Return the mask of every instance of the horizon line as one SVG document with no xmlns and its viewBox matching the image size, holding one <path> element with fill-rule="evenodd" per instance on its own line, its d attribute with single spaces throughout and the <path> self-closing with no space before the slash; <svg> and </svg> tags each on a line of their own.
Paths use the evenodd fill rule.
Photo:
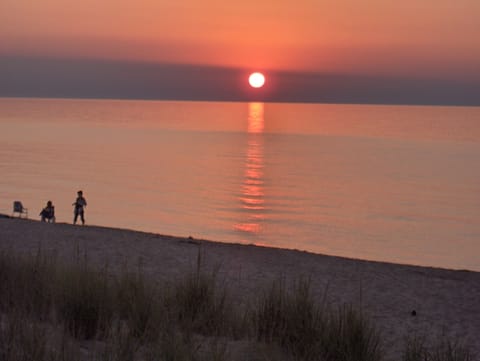
<svg viewBox="0 0 480 361">
<path fill-rule="evenodd" d="M 373 103 L 365 102 L 361 103 L 349 102 L 327 102 L 305 101 L 271 101 L 249 100 L 226 100 L 186 99 L 164 98 L 124 98 L 102 97 L 89 97 L 53 96 L 4 96 L 0 95 L 0 99 L 20 99 L 43 100 L 64 100 L 107 101 L 124 101 L 147 102 L 190 102 L 233 103 L 254 103 L 273 104 L 324 105 L 340 105 L 363 106 L 387 106 L 410 107 L 462 107 L 471 108 L 480 107 L 480 104 L 452 104 L 404 103 Z"/>
</svg>

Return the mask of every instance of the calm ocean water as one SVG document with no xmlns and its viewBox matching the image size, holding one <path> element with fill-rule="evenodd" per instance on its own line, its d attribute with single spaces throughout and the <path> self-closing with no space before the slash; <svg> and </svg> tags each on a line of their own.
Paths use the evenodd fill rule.
<svg viewBox="0 0 480 361">
<path fill-rule="evenodd" d="M 13 200 L 20 200 L 29 208 L 30 218 L 36 218 L 47 199 L 54 202 L 59 222 L 72 222 L 75 192 L 82 188 L 88 203 L 86 214 L 87 223 L 229 242 L 247 243 L 304 250 L 333 255 L 410 264 L 480 270 L 480 108 L 248 103 L 178 102 L 30 99 L 0 99 L 0 213 L 10 213 Z"/>
</svg>

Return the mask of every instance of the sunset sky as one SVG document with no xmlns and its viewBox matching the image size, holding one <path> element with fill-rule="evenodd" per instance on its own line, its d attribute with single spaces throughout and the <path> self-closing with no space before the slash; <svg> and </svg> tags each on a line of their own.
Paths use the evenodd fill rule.
<svg viewBox="0 0 480 361">
<path fill-rule="evenodd" d="M 245 71 L 262 70 L 266 75 L 278 80 L 264 90 L 266 99 L 289 97 L 272 85 L 294 87 L 303 95 L 316 90 L 313 80 L 320 82 L 326 76 L 340 94 L 344 88 L 346 93 L 356 95 L 365 83 L 377 95 L 382 80 L 391 86 L 399 78 L 401 83 L 391 96 L 399 96 L 409 88 L 420 89 L 422 94 L 441 85 L 449 90 L 438 98 L 440 104 L 450 97 L 467 100 L 474 103 L 480 86 L 480 0 L 297 0 L 196 1 L 192 0 L 163 1 L 159 0 L 1 0 L 0 5 L 0 81 L 0 95 L 7 95 L 14 89 L 13 95 L 32 94 L 36 83 L 26 76 L 26 72 L 34 72 L 38 79 L 50 78 L 54 87 L 58 80 L 54 71 L 59 61 L 68 62 L 68 71 L 99 73 L 98 64 L 119 64 L 129 67 L 129 74 L 123 73 L 120 80 L 112 74 L 122 84 L 139 82 L 147 67 L 161 78 L 162 69 L 168 64 L 168 74 L 178 70 L 177 92 L 189 83 L 192 89 L 204 81 L 201 69 L 209 71 L 209 87 L 203 91 L 215 97 L 214 84 L 234 84 Z M 153 97 L 168 94 L 168 88 L 150 92 Z M 198 69 L 199 78 L 187 79 L 193 68 Z M 240 96 L 247 90 L 233 89 L 230 97 Z M 84 86 L 89 87 L 98 92 L 98 84 L 90 83 Z M 228 74 L 236 74 L 233 80 L 220 79 Z M 338 76 L 344 85 L 339 87 L 334 78 Z M 54 95 L 69 87 L 65 83 Z M 36 70 L 35 63 L 43 64 Z M 160 66 L 157 72 L 151 66 Z M 325 87 L 317 91 L 323 94 Z"/>
</svg>

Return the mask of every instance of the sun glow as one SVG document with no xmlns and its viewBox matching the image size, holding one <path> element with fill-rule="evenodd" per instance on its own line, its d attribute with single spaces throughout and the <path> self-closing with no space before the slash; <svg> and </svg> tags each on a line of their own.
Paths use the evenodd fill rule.
<svg viewBox="0 0 480 361">
<path fill-rule="evenodd" d="M 265 78 L 263 74 L 259 72 L 253 72 L 249 77 L 249 83 L 251 87 L 256 88 L 260 88 L 264 85 L 265 81 Z"/>
</svg>

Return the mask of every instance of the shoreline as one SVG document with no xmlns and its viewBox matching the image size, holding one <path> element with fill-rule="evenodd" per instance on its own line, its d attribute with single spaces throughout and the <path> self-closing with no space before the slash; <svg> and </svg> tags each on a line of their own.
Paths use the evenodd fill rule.
<svg viewBox="0 0 480 361">
<path fill-rule="evenodd" d="M 326 257 L 337 258 L 341 260 L 357 262 L 364 262 L 389 265 L 401 267 L 415 267 L 425 269 L 429 269 L 441 271 L 464 272 L 476 273 L 480 275 L 480 271 L 464 268 L 451 268 L 440 266 L 392 262 L 372 259 L 367 259 L 329 254 L 319 253 L 312 251 L 295 248 L 286 248 L 250 243 L 231 242 L 221 241 L 217 241 L 201 238 L 197 238 L 190 236 L 182 236 L 158 233 L 150 231 L 146 231 L 134 229 L 90 224 L 83 226 L 80 224 L 74 225 L 71 223 L 61 221 L 63 222 L 56 222 L 55 225 L 60 225 L 76 227 L 83 227 L 101 230 L 109 230 L 119 232 L 128 232 L 135 233 L 168 239 L 177 240 L 180 242 L 186 242 L 194 244 L 199 243 L 210 243 L 216 245 L 254 247 L 261 249 L 281 250 L 285 251 L 296 252 L 317 256 Z M 4 213 L 0 213 L 0 219 L 18 219 L 41 223 L 38 219 L 13 217 Z"/>
<path fill-rule="evenodd" d="M 480 272 L 398 264 L 330 256 L 302 251 L 251 245 L 223 243 L 191 238 L 170 236 L 131 230 L 94 226 L 74 226 L 66 223 L 48 224 L 34 220 L 13 218 L 0 214 L 0 250 L 17 254 L 34 254 L 40 251 L 68 264 L 80 256 L 85 257 L 90 265 L 100 268 L 107 267 L 110 272 L 117 272 L 126 267 L 137 267 L 151 280 L 165 281 L 174 280 L 195 267 L 199 254 L 205 269 L 217 271 L 219 280 L 227 285 L 230 293 L 240 302 L 250 302 L 274 280 L 284 278 L 288 284 L 303 277 L 310 278 L 313 296 L 333 306 L 350 304 L 361 307 L 376 325 L 383 337 L 387 360 L 398 360 L 405 336 L 412 334 L 425 334 L 431 338 L 447 336 L 452 340 L 459 340 L 469 346 L 474 360 L 480 353 L 480 276 Z M 416 316 L 411 315 L 415 309 Z"/>
</svg>

